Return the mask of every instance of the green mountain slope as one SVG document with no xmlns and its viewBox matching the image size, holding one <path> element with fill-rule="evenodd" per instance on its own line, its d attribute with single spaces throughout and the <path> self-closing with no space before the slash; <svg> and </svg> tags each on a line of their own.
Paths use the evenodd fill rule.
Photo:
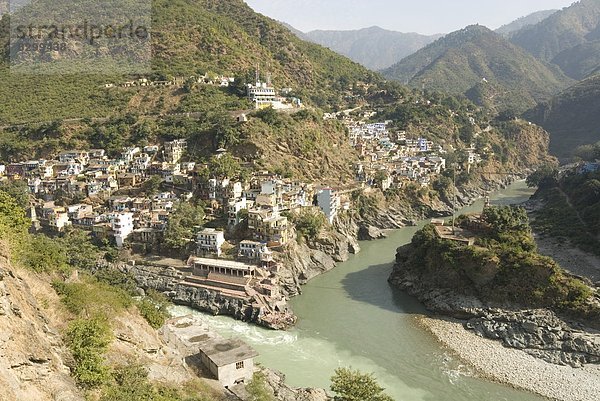
<svg viewBox="0 0 600 401">
<path fill-rule="evenodd" d="M 527 27 L 516 33 L 511 37 L 511 41 L 536 57 L 547 62 L 555 62 L 559 65 L 564 66 L 566 58 L 570 56 L 569 53 L 561 55 L 562 52 L 598 39 L 598 32 L 600 32 L 600 0 L 582 0 L 569 7 L 557 12 L 541 22 L 531 27 Z M 577 79 L 583 75 L 579 71 L 585 68 L 574 68 L 570 66 L 564 71 Z M 583 57 L 579 54 L 583 62 L 587 63 L 588 57 Z M 592 47 L 589 51 L 596 51 L 598 47 Z M 570 60 L 570 64 L 577 61 Z"/>
<path fill-rule="evenodd" d="M 525 114 L 528 119 L 544 127 L 551 135 L 550 149 L 555 154 L 565 157 L 570 155 L 577 146 L 594 143 L 600 140 L 600 74 L 596 74 L 578 83 L 562 92 L 550 100 L 541 104 Z"/>
<path fill-rule="evenodd" d="M 547 18 L 559 10 L 542 10 L 544 11 L 539 11 L 520 18 L 508 24 L 507 23 L 494 31 L 506 37 L 510 37 L 516 32 L 526 27 L 534 25 L 539 23 Z"/>
<path fill-rule="evenodd" d="M 495 107 L 499 110 L 511 109 L 517 111 L 523 111 L 535 105 L 537 101 L 546 99 L 567 86 L 569 79 L 559 72 L 557 68 L 546 65 L 484 26 L 475 25 L 452 33 L 436 41 L 383 72 L 386 77 L 408 83 L 412 86 L 420 87 L 424 84 L 426 88 L 458 94 L 470 94 L 472 100 Z M 485 90 L 476 86 L 491 86 Z"/>
<path fill-rule="evenodd" d="M 597 70 L 600 66 L 600 40 L 596 40 L 578 45 L 572 48 L 567 49 L 558 54 L 552 61 L 552 62 L 560 67 L 565 73 L 567 75 L 575 79 L 580 80 L 585 78 Z"/>
<path fill-rule="evenodd" d="M 332 105 L 343 105 L 349 87 L 360 81 L 367 83 L 379 81 L 378 77 L 361 66 L 320 46 L 300 40 L 284 27 L 271 19 L 255 13 L 241 0 L 154 0 L 152 20 L 153 53 L 152 70 L 158 79 L 173 76 L 186 77 L 210 72 L 251 78 L 258 63 L 272 74 L 274 83 L 278 86 L 292 87 L 304 101 L 326 108 Z M 0 125 L 11 123 L 85 117 L 104 117 L 118 112 L 146 110 L 148 104 L 157 113 L 176 111 L 177 104 L 170 104 L 167 99 L 175 98 L 176 103 L 186 97 L 181 93 L 169 89 L 135 90 L 109 90 L 102 88 L 104 83 L 126 81 L 132 77 L 53 75 L 49 76 L 35 75 L 12 75 L 4 62 L 0 66 L 0 98 L 6 99 L 0 112 Z M 8 19 L 5 15 L 0 25 L 0 38 L 6 47 L 8 34 Z M 59 1 L 46 4 L 47 7 L 68 9 L 69 2 Z"/>
<path fill-rule="evenodd" d="M 404 33 L 387 30 L 376 26 L 364 29 L 345 31 L 328 31 L 318 30 L 309 32 L 303 35 L 313 42 L 331 49 L 373 70 L 381 70 L 389 67 L 432 42 L 442 35 L 436 35 L 428 36 L 415 33 Z"/>
</svg>

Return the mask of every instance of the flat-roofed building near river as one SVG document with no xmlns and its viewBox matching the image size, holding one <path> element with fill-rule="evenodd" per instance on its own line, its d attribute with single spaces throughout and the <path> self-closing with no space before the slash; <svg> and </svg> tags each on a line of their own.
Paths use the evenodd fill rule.
<svg viewBox="0 0 600 401">
<path fill-rule="evenodd" d="M 258 354 L 255 350 L 242 341 L 237 339 L 212 339 L 205 342 L 199 343 L 200 351 L 199 355 L 203 365 L 211 372 L 223 386 L 227 388 L 242 383 L 247 383 L 252 379 L 254 371 L 254 359 Z"/>
<path fill-rule="evenodd" d="M 190 263 L 194 276 L 207 277 L 210 273 L 214 273 L 237 277 L 254 276 L 257 266 L 240 262 L 238 262 L 229 260 L 194 257 L 190 259 Z"/>
</svg>

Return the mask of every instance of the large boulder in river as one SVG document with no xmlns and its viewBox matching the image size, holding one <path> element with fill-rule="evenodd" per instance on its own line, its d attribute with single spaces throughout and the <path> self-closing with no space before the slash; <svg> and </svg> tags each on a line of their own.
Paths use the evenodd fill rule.
<svg viewBox="0 0 600 401">
<path fill-rule="evenodd" d="M 374 240 L 388 237 L 386 233 L 378 228 L 371 225 L 360 225 L 358 233 L 358 240 Z"/>
</svg>

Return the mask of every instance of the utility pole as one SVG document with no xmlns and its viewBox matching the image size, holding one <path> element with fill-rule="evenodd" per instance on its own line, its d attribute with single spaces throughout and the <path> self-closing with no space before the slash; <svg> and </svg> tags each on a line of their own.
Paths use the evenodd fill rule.
<svg viewBox="0 0 600 401">
<path fill-rule="evenodd" d="M 454 195 L 453 198 L 453 202 L 452 209 L 453 207 L 452 226 L 452 234 L 455 234 L 455 227 L 456 207 L 457 194 L 456 181 L 456 162 L 453 169 L 453 191 Z"/>
</svg>

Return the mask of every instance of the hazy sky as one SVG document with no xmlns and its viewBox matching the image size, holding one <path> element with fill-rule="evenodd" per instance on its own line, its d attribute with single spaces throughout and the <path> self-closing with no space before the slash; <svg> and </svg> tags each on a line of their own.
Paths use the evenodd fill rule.
<svg viewBox="0 0 600 401">
<path fill-rule="evenodd" d="M 558 9 L 571 5 L 576 0 L 245 0 L 253 9 L 272 18 L 285 22 L 305 32 L 316 29 L 343 30 L 364 28 L 376 25 L 387 29 L 405 32 L 416 32 L 425 34 L 446 33 L 477 23 L 495 29 L 518 18 L 539 10 Z"/>
</svg>

